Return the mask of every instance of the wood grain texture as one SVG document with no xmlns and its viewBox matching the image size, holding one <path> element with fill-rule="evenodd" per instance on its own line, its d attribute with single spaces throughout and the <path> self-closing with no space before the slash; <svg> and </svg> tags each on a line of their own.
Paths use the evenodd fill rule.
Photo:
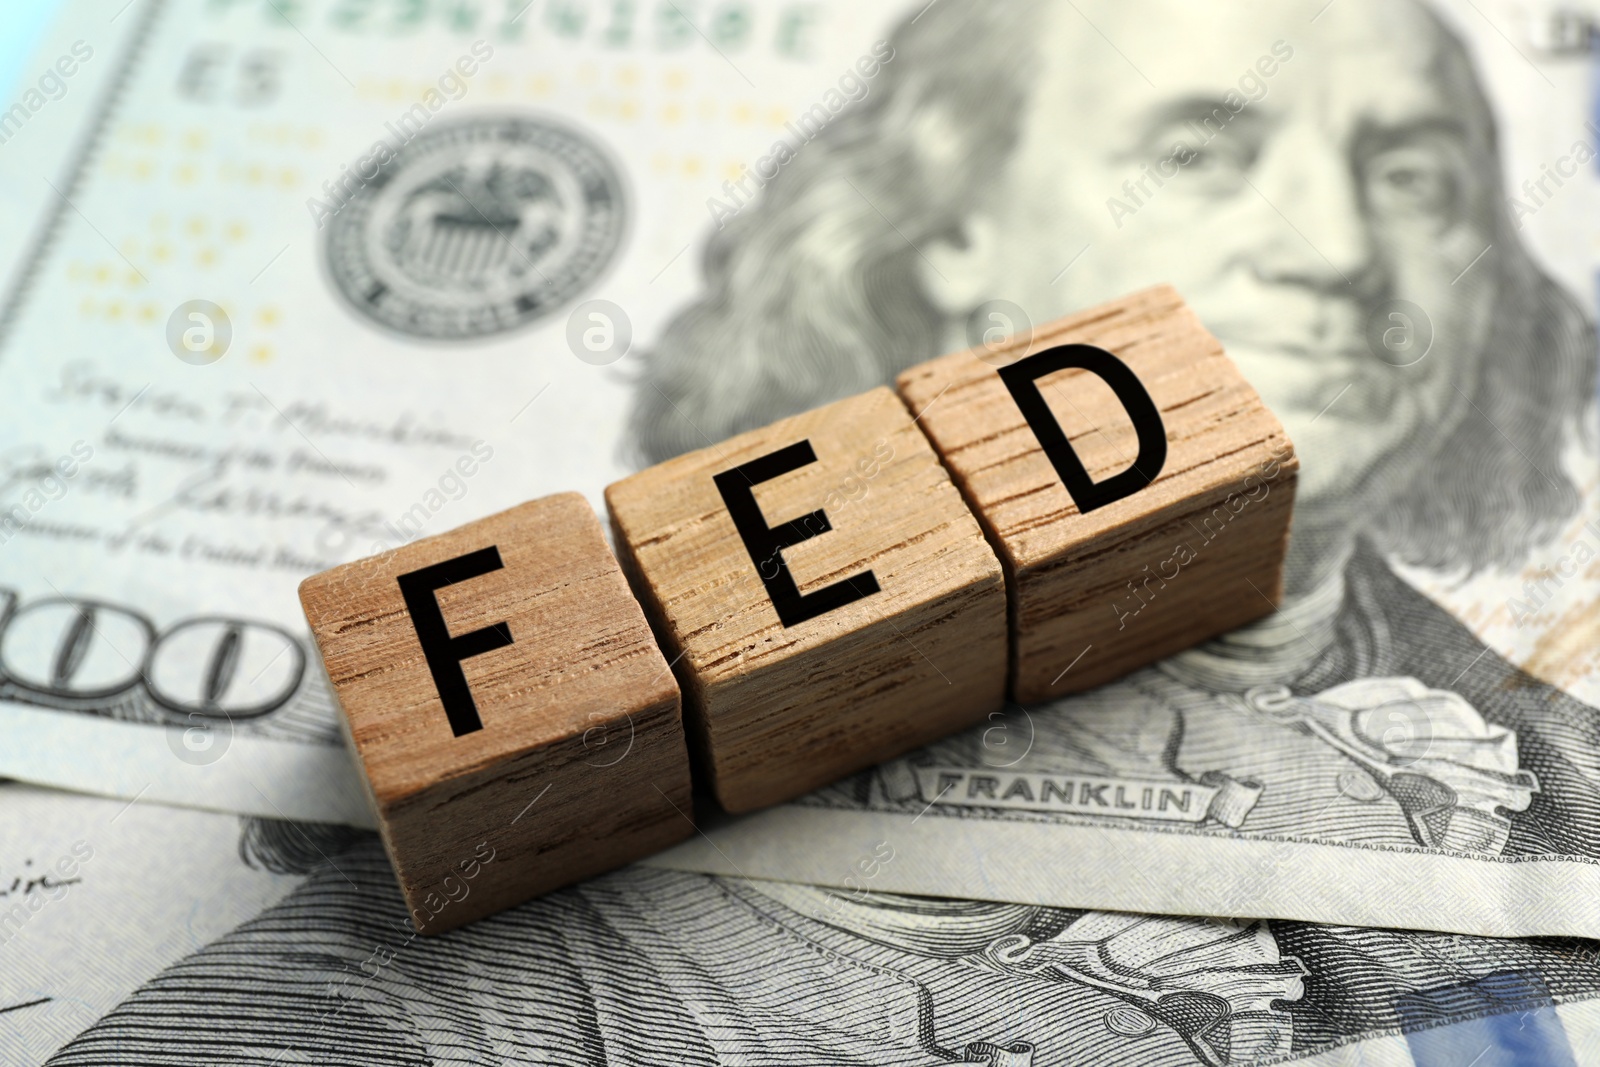
<svg viewBox="0 0 1600 1067">
<path fill-rule="evenodd" d="M 1027 703 L 1094 686 L 1271 612 L 1279 599 L 1298 462 L 1283 427 L 1173 289 L 1163 285 L 1060 320 L 1006 352 L 959 352 L 911 368 L 898 377 L 897 388 L 937 449 L 996 549 L 1007 575 L 1012 625 L 1010 681 L 1013 698 Z M 1133 370 L 1161 412 L 1169 448 L 1165 464 L 1152 484 L 1119 501 L 1081 514 L 995 368 L 1069 342 L 1091 344 L 1112 352 Z M 1039 389 L 1093 480 L 1100 481 L 1128 468 L 1138 453 L 1134 426 L 1110 388 L 1086 370 L 1068 369 L 1038 380 Z"/>
<path fill-rule="evenodd" d="M 302 583 L 300 594 L 368 788 L 382 836 L 419 931 L 433 934 L 651 853 L 692 833 L 689 773 L 677 685 L 611 552 L 593 510 L 579 493 L 539 499 L 446 533 L 315 575 Z M 495 545 L 503 567 L 437 590 L 435 596 L 451 636 L 506 623 L 513 643 L 460 660 L 482 728 L 455 736 L 397 579 L 404 574 Z"/>
<path fill-rule="evenodd" d="M 679 676 L 691 743 L 723 808 L 738 813 L 786 800 L 978 721 L 1002 705 L 1005 673 L 1005 594 L 999 562 L 932 449 L 892 390 L 878 388 L 649 468 L 606 489 L 618 553 Z M 809 440 L 817 461 L 753 487 L 765 523 L 774 526 L 822 508 L 831 527 L 781 554 L 803 595 L 870 570 L 880 590 L 797 625 L 784 626 L 714 481 L 714 476 L 796 442 Z"/>
</svg>

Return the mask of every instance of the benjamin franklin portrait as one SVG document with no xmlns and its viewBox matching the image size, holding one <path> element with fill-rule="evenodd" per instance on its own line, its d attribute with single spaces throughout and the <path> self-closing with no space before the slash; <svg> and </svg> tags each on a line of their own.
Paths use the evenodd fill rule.
<svg viewBox="0 0 1600 1067">
<path fill-rule="evenodd" d="M 1019 770 L 1184 781 L 1216 769 L 1266 787 L 1242 828 L 1263 833 L 1303 830 L 1314 811 L 1349 841 L 1490 853 L 1597 853 L 1600 794 L 1573 759 L 1600 737 L 1595 712 L 1516 670 L 1392 572 L 1392 560 L 1459 572 L 1519 564 L 1577 511 L 1580 496 L 1561 459 L 1594 405 L 1593 331 L 1572 297 L 1540 270 L 1518 237 L 1500 185 L 1494 122 L 1464 48 L 1429 9 L 1414 4 L 1333 6 L 1315 21 L 1294 5 L 1018 5 L 933 7 L 892 40 L 896 52 L 868 97 L 797 155 L 754 203 L 709 238 L 706 294 L 666 329 L 637 393 L 638 449 L 651 462 L 883 382 L 913 363 L 968 347 L 968 318 L 989 300 L 1009 300 L 1038 324 L 1162 281 L 1174 284 L 1285 425 L 1301 462 L 1283 612 L 1260 625 L 1032 717 L 1038 734 Z M 927 801 L 901 773 L 862 799 L 920 809 Z M 970 765 L 979 733 L 925 753 L 925 761 Z M 1398 353 L 1381 344 L 1393 321 L 1419 333 Z M 1197 693 L 1217 698 L 1185 714 Z"/>
<path fill-rule="evenodd" d="M 1338 0 L 1310 23 L 1317 5 L 940 1 L 904 14 L 872 91 L 798 152 L 756 198 L 707 238 L 703 293 L 665 327 L 637 383 L 633 448 L 650 463 L 888 381 L 910 364 L 968 347 L 967 320 L 986 300 L 1011 300 L 1036 324 L 1161 281 L 1175 284 L 1286 426 L 1302 462 L 1285 606 L 1279 616 L 1106 688 L 1032 710 L 1038 734 L 1020 767 L 1182 781 L 1214 769 L 1261 788 L 1238 833 L 1306 832 L 1369 845 L 1505 854 L 1600 853 L 1600 799 L 1578 756 L 1600 747 L 1594 710 L 1517 670 L 1395 574 L 1395 561 L 1466 572 L 1519 563 L 1577 511 L 1580 494 L 1560 461 L 1593 404 L 1595 344 L 1586 316 L 1525 250 L 1503 205 L 1495 124 L 1465 47 L 1428 7 L 1389 0 Z M 250 819 L 240 849 L 245 862 L 306 875 L 280 904 L 164 971 L 57 1055 L 53 1063 L 523 1063 L 1223 1064 L 1305 1056 L 1364 1036 L 1600 993 L 1575 941 L 1516 942 L 1282 922 L 1218 922 L 828 891 L 633 867 L 432 939 L 409 939 L 389 867 L 372 835 Z M 975 738 L 960 737 L 825 790 L 810 805 L 922 810 L 908 767 L 977 760 Z M 1370 322 L 1403 300 L 1430 341 L 1419 361 L 1387 360 L 1369 342 Z M 1422 710 L 1428 736 L 1391 740 L 1364 717 L 1397 701 Z M 1138 184 L 1183 144 L 1181 167 Z M 373 974 L 361 970 L 376 944 L 393 948 Z"/>
</svg>

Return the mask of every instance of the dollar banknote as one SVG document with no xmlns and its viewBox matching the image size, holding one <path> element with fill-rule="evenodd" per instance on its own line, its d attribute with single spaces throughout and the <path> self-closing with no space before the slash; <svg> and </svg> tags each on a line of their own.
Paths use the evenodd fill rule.
<svg viewBox="0 0 1600 1067">
<path fill-rule="evenodd" d="M 370 820 L 294 592 L 303 576 L 556 490 L 600 491 L 631 468 L 627 430 L 644 340 L 698 289 L 696 246 L 716 222 L 705 204 L 768 149 L 797 109 L 843 77 L 856 98 L 881 71 L 866 20 L 830 16 L 817 4 L 734 5 L 697 19 L 678 5 L 319 2 L 158 2 L 71 5 L 0 121 L 0 163 L 38 237 L 22 251 L 0 314 L 0 390 L 8 404 L 0 444 L 0 774 L 87 791 L 270 816 L 363 823 Z"/>
<path fill-rule="evenodd" d="M 1288 428 L 1303 464 L 1284 611 L 1255 626 L 1092 693 L 1007 711 L 972 731 L 753 820 L 715 829 L 661 862 L 719 875 L 842 885 L 853 857 L 889 841 L 899 856 L 878 889 L 1035 906 L 1245 916 L 1503 934 L 1600 934 L 1600 727 L 1594 666 L 1600 536 L 1591 288 L 1594 131 L 1581 19 L 1498 4 L 1261 3 L 1205 13 L 1123 4 L 906 5 L 144 0 L 123 9 L 89 3 L 0 120 L 8 182 L 75 93 L 95 91 L 66 174 L 49 178 L 45 217 L 0 311 L 5 511 L 0 516 L 0 775 L 79 790 L 277 818 L 360 824 L 368 819 L 293 592 L 304 575 L 560 489 L 589 494 L 631 469 L 890 379 L 901 368 L 1162 280 L 1176 283 Z M 1162 552 L 1104 610 L 1106 626 L 1137 626 L 1139 608 L 1183 576 Z"/>
<path fill-rule="evenodd" d="M 1588 1064 L 1600 1057 L 1600 942 L 1555 937 L 1522 941 L 1282 922 L 1190 919 L 894 895 L 875 887 L 902 859 L 890 841 L 836 860 L 859 878 L 856 890 L 840 890 L 632 867 L 435 938 L 416 935 L 377 838 L 368 831 L 232 816 L 0 786 L 8 822 L 0 884 L 0 1058 L 10 1065 L 595 1063 L 967 1065 L 1030 1067 L 1051 1064 L 1225 1065 L 1273 1062 L 1432 1067 Z M 467 878 L 446 908 L 471 897 Z"/>
<path fill-rule="evenodd" d="M 1273 617 L 1088 694 L 994 714 L 989 723 L 757 818 L 716 830 L 663 862 L 704 870 L 826 882 L 828 858 L 882 837 L 904 851 L 893 888 L 1029 902 L 1282 917 L 1506 934 L 1600 932 L 1597 872 L 1596 557 L 1600 544 L 1594 457 L 1595 353 L 1588 317 L 1531 245 L 1536 223 L 1579 202 L 1595 156 L 1594 122 L 1577 106 L 1546 132 L 1549 160 L 1505 161 L 1496 124 L 1485 68 L 1518 94 L 1496 104 L 1529 118 L 1584 75 L 1557 49 L 1534 54 L 1525 23 L 1417 7 L 1267 6 L 1149 26 L 1134 9 L 1074 12 L 1040 53 L 1075 57 L 1063 67 L 1016 65 L 969 137 L 1005 137 L 1009 156 L 952 150 L 979 173 L 940 173 L 945 188 L 986 190 L 956 223 L 935 222 L 929 200 L 903 196 L 889 212 L 925 256 L 903 261 L 917 297 L 966 306 L 963 286 L 974 277 L 1021 309 L 1046 307 L 1077 269 L 1042 270 L 1045 257 L 1076 246 L 1104 256 L 1077 288 L 1101 297 L 1159 272 L 1184 290 L 1288 427 L 1303 463 L 1284 609 Z M 728 386 L 725 364 L 696 372 L 692 356 L 759 329 L 737 298 L 741 262 L 779 259 L 767 235 L 802 233 L 832 181 L 869 183 L 897 148 L 886 125 L 842 155 L 797 161 L 794 185 L 772 188 L 759 216 L 713 240 L 711 292 L 667 329 L 648 368 L 673 404 L 643 403 L 655 455 L 688 446 L 678 412 Z M 931 11 L 893 37 L 903 74 L 924 49 L 1013 50 L 1038 16 L 1019 12 L 983 23 Z M 1104 606 L 1107 627 L 1138 627 L 1141 609 L 1184 580 L 1180 560 L 1228 534 L 1209 528 L 1130 572 L 1125 595 Z M 940 94 L 977 100 L 959 65 L 943 72 Z M 791 314 L 814 321 L 834 307 L 798 294 Z M 841 278 L 885 270 L 833 251 Z M 773 292 L 824 272 L 769 270 Z M 857 114 L 864 127 L 898 114 L 887 104 Z M 790 363 L 807 359 L 807 334 L 794 328 L 795 338 Z M 906 320 L 884 300 L 881 322 Z"/>
</svg>

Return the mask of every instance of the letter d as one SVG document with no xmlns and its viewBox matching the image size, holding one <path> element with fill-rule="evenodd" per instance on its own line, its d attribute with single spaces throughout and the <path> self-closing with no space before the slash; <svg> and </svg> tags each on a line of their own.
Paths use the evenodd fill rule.
<svg viewBox="0 0 1600 1067">
<path fill-rule="evenodd" d="M 1133 370 L 1107 350 L 1087 344 L 1070 344 L 1051 348 L 999 369 L 1000 376 L 1082 515 L 1128 496 L 1149 485 L 1162 470 L 1167 456 L 1167 440 L 1160 412 Z M 1099 377 L 1112 389 L 1133 422 L 1140 448 L 1130 468 L 1097 483 L 1092 480 L 1042 396 L 1036 380 L 1067 368 L 1082 368 Z"/>
</svg>

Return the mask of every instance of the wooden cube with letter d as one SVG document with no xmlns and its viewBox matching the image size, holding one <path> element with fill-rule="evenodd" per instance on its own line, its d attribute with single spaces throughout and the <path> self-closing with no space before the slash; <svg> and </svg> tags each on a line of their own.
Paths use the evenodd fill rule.
<svg viewBox="0 0 1600 1067">
<path fill-rule="evenodd" d="M 796 796 L 977 722 L 1002 705 L 1006 657 L 1005 596 L 1000 564 L 930 445 L 892 390 L 880 388 L 772 424 L 647 469 L 606 489 L 616 548 L 683 686 L 686 724 L 718 801 L 729 811 L 748 811 Z"/>
<path fill-rule="evenodd" d="M 898 388 L 943 459 L 1001 557 L 1011 597 L 1013 698 L 1027 703 L 1091 687 L 1272 612 L 1280 596 L 1298 462 L 1280 423 L 1174 290 L 1164 285 L 1125 297 L 1018 337 L 1009 349 L 955 353 L 911 368 L 898 378 Z"/>
<path fill-rule="evenodd" d="M 378 825 L 418 931 L 434 934 L 665 847 L 692 833 L 688 763 L 677 685 L 584 497 L 574 492 L 532 501 L 460 528 L 315 575 L 301 585 L 301 601 L 322 654 L 377 815 Z"/>
</svg>

